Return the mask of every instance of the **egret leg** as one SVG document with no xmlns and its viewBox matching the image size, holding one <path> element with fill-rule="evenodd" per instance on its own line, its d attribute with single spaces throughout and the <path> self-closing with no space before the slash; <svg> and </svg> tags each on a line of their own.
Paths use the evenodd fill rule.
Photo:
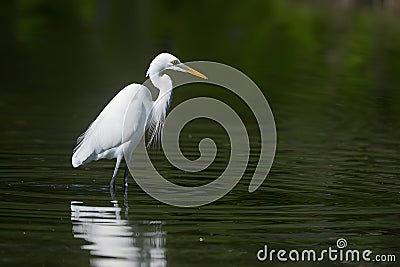
<svg viewBox="0 0 400 267">
<path fill-rule="evenodd" d="M 117 174 L 122 158 L 122 156 L 119 156 L 117 159 L 114 171 L 112 178 L 110 182 L 110 190 L 115 188 L 115 183 Z"/>
<path fill-rule="evenodd" d="M 115 189 L 116 188 L 110 187 L 110 195 L 112 200 L 116 200 L 116 196 Z"/>
<path fill-rule="evenodd" d="M 128 205 L 128 187 L 125 187 L 124 190 L 124 202 L 125 212 L 125 216 L 128 216 L 128 212 L 129 208 Z"/>
<path fill-rule="evenodd" d="M 124 176 L 124 185 L 126 189 L 128 186 L 128 177 L 129 173 L 128 170 L 128 166 L 125 167 Z"/>
</svg>

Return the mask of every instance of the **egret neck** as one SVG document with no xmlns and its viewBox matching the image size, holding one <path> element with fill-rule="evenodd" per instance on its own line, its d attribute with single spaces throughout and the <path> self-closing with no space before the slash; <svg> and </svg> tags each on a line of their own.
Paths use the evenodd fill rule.
<svg viewBox="0 0 400 267">
<path fill-rule="evenodd" d="M 153 106 L 148 118 L 147 126 L 150 130 L 150 136 L 149 145 L 153 143 L 158 141 L 160 136 L 161 130 L 163 126 L 168 109 L 172 99 L 172 94 L 173 86 L 171 78 L 166 74 L 162 73 L 162 69 L 158 66 L 154 64 L 151 64 L 147 73 L 150 79 L 153 84 L 159 91 L 158 98 L 154 101 Z"/>
</svg>

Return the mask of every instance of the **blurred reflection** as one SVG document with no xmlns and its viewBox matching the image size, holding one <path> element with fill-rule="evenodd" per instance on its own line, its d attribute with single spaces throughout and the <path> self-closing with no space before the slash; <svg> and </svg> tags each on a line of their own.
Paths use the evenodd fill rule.
<svg viewBox="0 0 400 267">
<path fill-rule="evenodd" d="M 150 221 L 144 222 L 134 225 L 129 221 L 125 219 L 121 219 L 121 209 L 118 205 L 118 201 L 111 201 L 113 206 L 105 207 L 86 206 L 81 202 L 75 201 L 71 201 L 71 221 L 73 225 L 73 234 L 75 238 L 81 238 L 91 243 L 90 244 L 81 246 L 82 249 L 89 250 L 91 255 L 95 256 L 90 259 L 91 266 L 167 266 L 166 253 L 166 232 L 161 229 L 163 223 L 160 221 Z"/>
</svg>

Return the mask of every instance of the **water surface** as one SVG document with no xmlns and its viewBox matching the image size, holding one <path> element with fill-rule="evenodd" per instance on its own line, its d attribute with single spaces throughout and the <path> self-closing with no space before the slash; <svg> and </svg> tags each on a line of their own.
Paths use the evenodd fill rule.
<svg viewBox="0 0 400 267">
<path fill-rule="evenodd" d="M 1 215 L 0 230 L 3 241 L 1 247 L 1 264 L 17 266 L 57 266 L 185 266 L 224 265 L 241 266 L 258 264 L 256 253 L 265 243 L 272 248 L 303 249 L 321 249 L 335 245 L 337 238 L 346 238 L 350 247 L 361 249 L 369 249 L 384 253 L 397 253 L 399 229 L 399 198 L 400 186 L 398 178 L 399 146 L 396 129 L 384 131 L 351 133 L 351 129 L 315 129 L 315 123 L 304 124 L 314 131 L 290 130 L 291 122 L 277 124 L 279 141 L 276 158 L 270 174 L 260 189 L 253 193 L 248 193 L 247 188 L 254 165 L 252 159 L 244 177 L 229 195 L 212 204 L 196 208 L 177 208 L 160 203 L 146 194 L 131 180 L 128 194 L 124 195 L 121 171 L 118 182 L 117 198 L 112 200 L 107 186 L 115 162 L 104 160 L 74 170 L 70 165 L 71 151 L 74 143 L 72 130 L 63 132 L 58 112 L 67 112 L 60 107 L 54 114 L 45 114 L 38 108 L 27 110 L 20 110 L 8 119 L 14 124 L 13 129 L 5 129 L 1 143 L 4 149 L 1 155 Z M 189 158 L 198 156 L 197 140 L 207 134 L 212 136 L 221 148 L 218 157 L 224 157 L 226 137 L 220 129 L 211 127 L 204 121 L 199 125 L 186 129 L 182 138 L 182 149 Z M 173 172 L 160 151 L 152 151 L 152 157 L 160 171 L 173 181 L 188 185 L 204 184 L 200 177 L 209 180 L 221 173 L 226 164 L 223 160 L 213 164 L 209 170 L 195 176 Z M 42 121 L 52 122 L 37 129 L 34 125 Z M 257 138 L 253 138 L 253 147 L 257 147 Z M 185 133 L 191 133 L 190 139 Z"/>
</svg>

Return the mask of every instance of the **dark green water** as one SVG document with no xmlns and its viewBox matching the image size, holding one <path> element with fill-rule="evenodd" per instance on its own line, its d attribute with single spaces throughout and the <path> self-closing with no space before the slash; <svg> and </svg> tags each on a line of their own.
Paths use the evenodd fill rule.
<svg viewBox="0 0 400 267">
<path fill-rule="evenodd" d="M 148 5 L 143 1 L 123 4 L 89 1 L 85 5 L 74 1 L 58 5 L 50 1 L 15 1 L 1 6 L 6 13 L 1 46 L 4 57 L 1 75 L 0 122 L 0 266 L 226 266 L 299 265 L 295 263 L 259 262 L 256 254 L 266 243 L 270 249 L 314 249 L 318 251 L 336 246 L 337 239 L 346 238 L 349 249 L 371 249 L 375 254 L 396 254 L 396 263 L 358 262 L 345 264 L 352 266 L 397 266 L 399 261 L 400 237 L 400 78 L 400 23 L 395 17 L 374 9 L 339 9 L 312 4 L 292 5 L 290 1 L 270 1 L 264 4 L 231 3 L 229 12 L 222 12 L 227 6 L 211 2 L 194 6 L 177 1 L 171 8 L 159 3 Z M 118 90 L 128 83 L 144 81 L 148 62 L 161 50 L 173 51 L 181 60 L 213 60 L 229 64 L 248 74 L 262 89 L 270 104 L 276 120 L 278 141 L 275 161 L 265 183 L 254 194 L 247 191 L 258 153 L 258 131 L 247 109 L 229 94 L 199 86 L 192 90 L 176 89 L 172 105 L 195 96 L 214 96 L 233 106 L 242 114 L 249 132 L 252 149 L 249 166 L 242 180 L 229 194 L 214 203 L 197 208 L 179 208 L 160 203 L 143 192 L 132 180 L 126 197 L 122 187 L 122 170 L 119 176 L 116 200 L 112 200 L 107 187 L 115 161 L 102 160 L 73 170 L 70 160 L 76 138 Z M 218 159 L 208 170 L 196 175 L 177 173 L 159 152 L 153 150 L 152 157 L 159 171 L 178 184 L 199 185 L 216 177 L 226 166 L 227 138 L 221 128 L 206 121 L 200 121 L 183 131 L 181 147 L 189 159 L 198 157 L 198 141 L 207 136 L 217 140 L 219 150 Z M 208 12 L 206 16 L 194 19 L 199 12 Z M 326 260 L 325 265 L 341 265 Z M 136 24 L 129 26 L 131 16 Z"/>
<path fill-rule="evenodd" d="M 245 177 L 233 191 L 217 202 L 198 208 L 180 208 L 164 205 L 148 196 L 131 180 L 128 197 L 124 198 L 122 187 L 117 188 L 117 202 L 112 202 L 107 186 L 114 162 L 100 161 L 75 170 L 69 165 L 74 134 L 72 129 L 67 130 L 60 118 L 68 112 L 60 107 L 54 114 L 44 112 L 50 107 L 37 106 L 33 109 L 21 109 L 10 115 L 10 127 L 3 130 L 1 162 L 1 211 L 0 232 L 3 239 L 1 246 L 1 261 L 3 266 L 143 266 L 221 265 L 244 266 L 258 264 L 255 253 L 265 244 L 273 248 L 300 249 L 304 248 L 320 250 L 334 245 L 338 237 L 346 238 L 351 248 L 372 250 L 377 253 L 397 253 L 399 249 L 399 202 L 400 186 L 398 178 L 399 150 L 398 129 L 387 128 L 352 132 L 350 124 L 348 129 L 328 125 L 335 120 L 322 122 L 328 126 L 317 131 L 317 122 L 305 124 L 301 130 L 290 130 L 294 123 L 289 121 L 277 124 L 279 141 L 276 158 L 270 174 L 260 189 L 254 193 L 247 193 L 249 179 Z M 187 128 L 193 139 L 210 133 L 216 140 L 225 139 L 217 129 L 213 130 L 203 121 L 201 127 Z M 197 143 L 183 140 L 182 147 L 189 157 L 197 155 Z M 225 165 L 221 162 L 213 164 L 211 170 L 196 178 L 216 176 Z M 174 179 L 184 184 L 196 184 L 189 174 Z M 9 94 L 7 102 L 17 101 L 18 95 Z M 152 153 L 153 160 L 164 160 L 159 153 Z M 170 166 L 159 166 L 160 171 L 168 173 Z M 22 101 L 35 101 L 35 96 L 31 95 Z M 34 127 L 44 120 L 41 128 Z M 122 185 L 122 172 L 118 183 Z M 252 174 L 250 165 L 247 174 Z"/>
</svg>

